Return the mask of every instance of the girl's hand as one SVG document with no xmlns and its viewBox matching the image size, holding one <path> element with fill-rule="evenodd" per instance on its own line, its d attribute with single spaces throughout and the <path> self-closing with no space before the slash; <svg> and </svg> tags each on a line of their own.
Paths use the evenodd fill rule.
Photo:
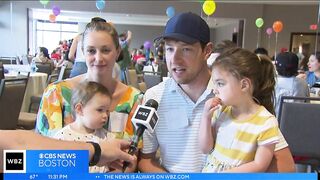
<svg viewBox="0 0 320 180">
<path fill-rule="evenodd" d="M 216 109 L 218 109 L 221 104 L 221 99 L 217 97 L 213 97 L 215 98 L 212 98 L 206 101 L 204 108 L 204 114 L 203 114 L 206 119 L 210 119 L 211 120 L 213 114 Z"/>
</svg>

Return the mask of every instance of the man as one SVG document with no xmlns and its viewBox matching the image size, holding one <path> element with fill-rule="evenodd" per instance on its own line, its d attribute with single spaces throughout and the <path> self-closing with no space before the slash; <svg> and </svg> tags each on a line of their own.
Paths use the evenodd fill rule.
<svg viewBox="0 0 320 180">
<path fill-rule="evenodd" d="M 211 73 L 207 65 L 207 61 L 213 49 L 213 45 L 210 41 L 210 31 L 208 25 L 202 18 L 195 14 L 191 13 L 182 13 L 173 17 L 167 22 L 164 35 L 161 38 L 165 39 L 166 60 L 168 69 L 172 77 L 148 90 L 145 95 L 145 102 L 149 99 L 155 99 L 159 104 L 158 110 L 159 120 L 154 133 L 144 132 L 144 146 L 140 153 L 139 169 L 143 172 L 200 172 L 204 165 L 206 156 L 202 154 L 198 145 L 198 141 L 199 125 L 206 100 L 214 96 L 212 91 L 213 85 L 210 79 Z M 292 157 L 288 148 L 285 148 L 286 160 L 281 159 L 281 168 L 286 165 L 284 171 L 290 171 L 294 170 Z M 158 149 L 160 150 L 161 164 L 156 160 L 156 153 Z M 278 160 L 274 160 L 273 164 L 279 164 Z M 272 166 L 274 171 L 280 167 Z M 286 143 L 281 147 L 287 147 Z"/>
</svg>

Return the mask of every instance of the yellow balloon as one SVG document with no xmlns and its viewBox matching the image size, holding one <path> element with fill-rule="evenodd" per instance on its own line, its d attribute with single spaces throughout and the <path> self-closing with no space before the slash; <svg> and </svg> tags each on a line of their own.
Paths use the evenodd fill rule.
<svg viewBox="0 0 320 180">
<path fill-rule="evenodd" d="M 203 7 L 202 7 L 205 14 L 209 16 L 213 14 L 215 12 L 216 6 L 215 2 L 212 0 L 207 0 L 203 3 Z"/>
</svg>

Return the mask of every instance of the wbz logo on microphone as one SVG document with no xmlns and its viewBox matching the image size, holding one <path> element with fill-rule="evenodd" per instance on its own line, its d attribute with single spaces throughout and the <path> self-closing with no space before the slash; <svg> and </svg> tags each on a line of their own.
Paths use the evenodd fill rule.
<svg viewBox="0 0 320 180">
<path fill-rule="evenodd" d="M 4 173 L 26 173 L 26 150 L 4 150 L 3 162 L 4 166 Z"/>
</svg>

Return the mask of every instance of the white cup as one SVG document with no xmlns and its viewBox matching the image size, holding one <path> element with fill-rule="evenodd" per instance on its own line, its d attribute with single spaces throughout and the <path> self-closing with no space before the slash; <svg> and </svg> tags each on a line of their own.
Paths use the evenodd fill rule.
<svg viewBox="0 0 320 180">
<path fill-rule="evenodd" d="M 110 113 L 110 116 L 108 126 L 108 131 L 111 132 L 123 132 L 125 130 L 125 126 L 127 122 L 128 116 L 129 115 L 125 113 L 121 113 L 113 111 L 113 112 Z"/>
</svg>

